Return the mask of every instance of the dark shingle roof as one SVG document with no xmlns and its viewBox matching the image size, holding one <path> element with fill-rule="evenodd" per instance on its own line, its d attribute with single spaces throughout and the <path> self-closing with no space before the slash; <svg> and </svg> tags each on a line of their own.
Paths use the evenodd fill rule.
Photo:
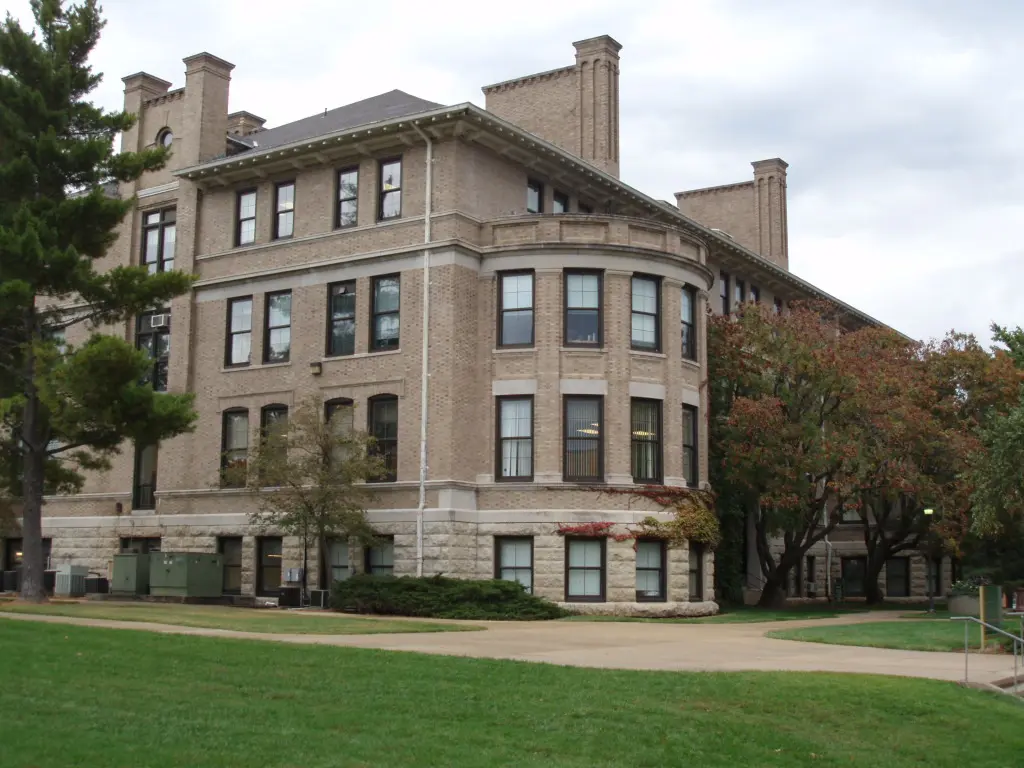
<svg viewBox="0 0 1024 768">
<path fill-rule="evenodd" d="M 399 90 L 393 90 L 385 93 L 274 128 L 261 131 L 242 137 L 232 137 L 240 142 L 259 149 L 275 147 L 336 131 L 436 109 L 444 105 L 422 99 Z"/>
</svg>

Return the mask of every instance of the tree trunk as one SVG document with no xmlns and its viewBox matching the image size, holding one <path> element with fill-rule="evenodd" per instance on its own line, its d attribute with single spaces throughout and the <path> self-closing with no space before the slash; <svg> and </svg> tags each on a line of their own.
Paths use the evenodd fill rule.
<svg viewBox="0 0 1024 768">
<path fill-rule="evenodd" d="M 878 572 L 873 575 L 866 573 L 865 578 L 865 593 L 866 603 L 870 605 L 876 605 L 881 604 L 884 600 L 884 596 L 879 585 Z"/>
<path fill-rule="evenodd" d="M 761 594 L 757 604 L 759 608 L 782 608 L 786 603 L 786 577 L 788 574 L 788 569 L 784 572 L 778 570 L 770 577 L 765 582 Z"/>
<path fill-rule="evenodd" d="M 22 537 L 22 566 L 20 578 L 20 593 L 23 600 L 38 603 L 44 602 L 46 598 L 44 591 L 41 522 L 46 458 L 39 413 L 40 405 L 34 385 L 34 357 L 31 347 L 27 353 L 26 370 L 26 398 L 23 415 Z"/>
</svg>

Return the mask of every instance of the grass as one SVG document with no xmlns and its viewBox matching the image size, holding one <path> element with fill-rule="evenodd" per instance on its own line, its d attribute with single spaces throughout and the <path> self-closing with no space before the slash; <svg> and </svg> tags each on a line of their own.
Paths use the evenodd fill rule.
<svg viewBox="0 0 1024 768">
<path fill-rule="evenodd" d="M 215 606 L 133 603 L 92 602 L 82 603 L 52 603 L 39 605 L 20 603 L 0 604 L 0 613 L 18 613 L 138 622 L 150 622 L 182 626 L 221 629 L 258 633 L 311 634 L 366 634 L 453 631 L 479 629 L 475 626 L 416 621 L 354 617 L 332 613 L 290 612 L 268 609 L 247 609 Z M 5 631 L 11 622 L 6 622 L 2 625 Z"/>
<path fill-rule="evenodd" d="M 811 606 L 777 610 L 752 607 L 743 607 L 725 608 L 718 614 L 712 616 L 688 618 L 684 617 L 662 618 L 603 616 L 592 616 L 583 615 L 567 617 L 564 621 L 607 621 L 696 624 L 751 623 L 834 618 L 851 613 L 864 612 L 864 608 L 854 609 L 812 605 Z"/>
<path fill-rule="evenodd" d="M 767 633 L 767 637 L 831 644 L 925 651 L 962 651 L 964 646 L 964 623 L 945 620 L 921 619 L 912 621 L 886 621 L 780 630 Z M 971 624 L 968 630 L 970 647 L 977 649 L 980 645 L 980 631 L 977 625 Z"/>
<path fill-rule="evenodd" d="M 129 766 L 143 768 L 200 765 L 209 768 L 395 766 L 551 767 L 698 765 L 707 768 L 730 766 L 848 766 L 1001 768 L 1019 764 L 1020 703 L 998 695 L 962 689 L 952 683 L 873 676 L 790 673 L 676 673 L 603 670 L 317 646 L 300 647 L 256 641 L 137 633 L 8 621 L 0 634 L 0 705 L 4 768 L 53 768 L 70 765 Z"/>
</svg>

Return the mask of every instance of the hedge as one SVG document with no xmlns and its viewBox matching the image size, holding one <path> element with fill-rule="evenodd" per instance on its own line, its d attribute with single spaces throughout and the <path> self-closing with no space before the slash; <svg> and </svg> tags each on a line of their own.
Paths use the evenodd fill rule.
<svg viewBox="0 0 1024 768">
<path fill-rule="evenodd" d="M 569 614 L 553 603 L 529 593 L 517 582 L 502 580 L 472 580 L 448 578 L 440 575 L 421 578 L 367 575 L 361 574 L 333 584 L 331 591 L 331 605 L 334 610 L 374 614 L 453 619 L 518 620 L 538 620 L 559 618 Z"/>
</svg>

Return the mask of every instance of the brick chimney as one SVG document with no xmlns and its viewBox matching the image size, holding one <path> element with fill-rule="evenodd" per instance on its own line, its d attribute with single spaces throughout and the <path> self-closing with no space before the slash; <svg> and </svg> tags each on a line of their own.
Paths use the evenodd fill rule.
<svg viewBox="0 0 1024 768">
<path fill-rule="evenodd" d="M 759 243 L 759 253 L 766 258 L 788 269 L 788 232 L 786 171 L 788 164 L 779 157 L 753 162 Z"/>
<path fill-rule="evenodd" d="M 138 116 L 139 118 L 131 129 L 122 133 L 121 142 L 122 151 L 138 152 L 152 141 L 152 137 L 142 137 L 142 123 L 141 119 L 144 103 L 149 100 L 165 94 L 169 91 L 171 83 L 144 72 L 140 72 L 123 78 L 124 87 L 124 111 Z"/>
<path fill-rule="evenodd" d="M 239 111 L 229 114 L 227 117 L 228 121 L 227 132 L 232 135 L 241 136 L 247 136 L 261 130 L 266 121 L 265 119 L 245 111 Z"/>
<path fill-rule="evenodd" d="M 576 42 L 576 67 L 579 79 L 578 90 L 579 108 L 580 156 L 615 177 L 619 177 L 619 52 L 622 46 L 609 36 L 605 35 Z"/>
<path fill-rule="evenodd" d="M 235 65 L 205 52 L 185 58 L 186 76 L 184 100 L 182 140 L 179 152 L 179 160 L 182 167 L 204 162 L 225 154 L 225 140 L 228 124 L 228 103 L 230 74 Z"/>
</svg>

